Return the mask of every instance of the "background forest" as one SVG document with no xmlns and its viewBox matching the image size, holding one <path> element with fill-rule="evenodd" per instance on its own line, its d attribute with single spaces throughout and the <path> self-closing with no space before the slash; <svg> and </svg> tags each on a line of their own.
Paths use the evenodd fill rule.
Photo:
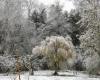
<svg viewBox="0 0 100 80">
<path fill-rule="evenodd" d="M 23 71 L 28 71 L 32 69 L 35 70 L 71 70 L 86 71 L 91 74 L 100 74 L 100 21 L 100 0 L 73 0 L 74 6 L 75 4 L 75 9 L 73 9 L 69 12 L 63 10 L 63 5 L 61 5 L 58 0 L 53 4 L 49 6 L 47 6 L 43 4 L 38 4 L 38 0 L 0 0 L 0 73 L 15 72 L 16 72 L 16 63 L 18 59 L 20 63 L 20 70 Z"/>
</svg>

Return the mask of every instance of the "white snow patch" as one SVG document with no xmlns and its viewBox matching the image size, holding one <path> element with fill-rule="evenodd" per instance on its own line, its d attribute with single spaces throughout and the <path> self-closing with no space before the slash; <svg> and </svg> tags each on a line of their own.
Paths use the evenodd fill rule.
<svg viewBox="0 0 100 80">
<path fill-rule="evenodd" d="M 21 76 L 21 80 L 100 80 L 100 78 L 88 78 L 90 77 L 86 74 L 84 74 L 80 72 L 77 72 L 73 71 L 75 72 L 71 71 L 64 72 L 60 71 L 59 74 L 60 75 L 62 76 L 50 76 L 52 75 L 54 71 L 35 71 L 34 74 L 34 76 L 29 76 L 29 73 L 27 72 L 23 74 L 21 74 L 20 78 Z M 7 76 L 2 75 L 0 76 L 0 80 L 18 80 L 18 76 L 10 74 L 11 75 Z"/>
</svg>

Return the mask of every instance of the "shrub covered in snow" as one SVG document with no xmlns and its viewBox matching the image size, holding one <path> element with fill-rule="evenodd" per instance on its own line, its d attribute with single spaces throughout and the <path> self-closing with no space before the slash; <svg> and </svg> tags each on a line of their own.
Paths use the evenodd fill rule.
<svg viewBox="0 0 100 80">
<path fill-rule="evenodd" d="M 95 37 L 96 32 L 92 29 L 87 29 L 89 30 L 85 32 L 87 33 L 85 34 L 80 37 L 81 43 L 81 48 L 85 49 L 84 50 L 84 54 L 83 55 L 84 61 L 83 61 L 85 64 L 86 69 L 89 73 L 96 74 L 98 72 L 98 68 L 100 63 L 100 58 L 99 60 L 100 57 L 98 53 L 99 49 L 98 45 L 97 47 L 98 43 L 97 45 L 98 41 L 96 37 L 95 39 L 96 35 Z"/>
<path fill-rule="evenodd" d="M 4 72 L 13 71 L 15 66 L 15 59 L 10 56 L 0 56 L 0 72 Z"/>
<path fill-rule="evenodd" d="M 86 69 L 88 72 L 88 73 L 93 74 L 98 74 L 98 72 L 100 64 L 100 58 L 98 54 L 96 53 L 94 54 L 90 55 L 92 54 L 88 54 L 86 58 L 85 58 L 83 62 L 84 62 Z"/>
<path fill-rule="evenodd" d="M 16 67 L 17 63 L 15 62 L 17 62 L 16 58 L 9 55 L 2 55 L 4 56 L 0 56 L 0 72 L 2 73 L 11 72 L 15 73 L 16 71 Z M 25 71 L 29 70 L 29 59 L 27 59 L 31 56 L 27 55 L 29 56 L 20 56 L 19 59 L 20 67 L 20 71 Z"/>
</svg>

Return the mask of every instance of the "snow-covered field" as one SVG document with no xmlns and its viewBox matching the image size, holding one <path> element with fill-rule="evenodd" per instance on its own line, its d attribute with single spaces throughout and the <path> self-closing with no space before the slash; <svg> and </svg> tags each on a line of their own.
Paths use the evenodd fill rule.
<svg viewBox="0 0 100 80">
<path fill-rule="evenodd" d="M 59 72 L 59 75 L 61 76 L 52 76 L 52 73 L 55 71 L 35 71 L 34 76 L 29 76 L 29 74 L 27 73 L 21 74 L 20 78 L 21 76 L 21 80 L 100 80 L 100 78 L 91 78 L 87 75 L 80 72 L 76 72 L 78 73 L 74 72 L 74 74 L 72 71 L 66 72 Z M 18 76 L 15 75 L 11 75 L 11 74 L 7 76 L 3 74 L 0 75 L 0 80 L 18 80 Z"/>
</svg>

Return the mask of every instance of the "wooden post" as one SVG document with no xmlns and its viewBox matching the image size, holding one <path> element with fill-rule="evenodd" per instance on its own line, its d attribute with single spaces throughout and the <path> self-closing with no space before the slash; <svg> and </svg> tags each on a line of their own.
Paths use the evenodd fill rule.
<svg viewBox="0 0 100 80">
<path fill-rule="evenodd" d="M 17 48 L 16 51 L 16 70 L 18 77 L 16 80 L 21 80 L 20 75 L 20 68 L 19 55 Z"/>
<path fill-rule="evenodd" d="M 29 68 L 30 66 L 29 73 L 30 75 L 34 75 L 33 68 L 32 59 L 30 58 L 29 60 L 30 64 Z"/>
</svg>

